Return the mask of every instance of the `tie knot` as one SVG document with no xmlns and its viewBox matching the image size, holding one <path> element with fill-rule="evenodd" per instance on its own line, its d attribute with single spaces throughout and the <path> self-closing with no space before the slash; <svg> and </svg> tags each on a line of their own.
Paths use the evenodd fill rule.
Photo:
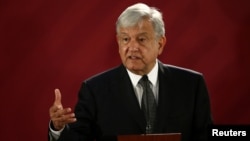
<svg viewBox="0 0 250 141">
<path fill-rule="evenodd" d="M 148 80 L 148 76 L 147 75 L 143 75 L 141 79 L 142 81 L 147 82 Z"/>
<path fill-rule="evenodd" d="M 139 80 L 139 84 L 141 84 L 144 88 L 146 86 L 149 81 L 147 75 L 143 75 L 141 79 Z"/>
</svg>

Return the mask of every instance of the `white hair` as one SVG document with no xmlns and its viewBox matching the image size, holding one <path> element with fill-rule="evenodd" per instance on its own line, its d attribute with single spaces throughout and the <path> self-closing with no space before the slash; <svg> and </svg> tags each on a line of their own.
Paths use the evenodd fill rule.
<svg viewBox="0 0 250 141">
<path fill-rule="evenodd" d="M 165 31 L 164 22 L 162 17 L 162 13 L 156 8 L 154 7 L 150 7 L 147 5 L 143 3 L 138 3 L 128 7 L 128 8 L 124 10 L 118 18 L 117 22 L 116 23 L 116 32 L 119 33 L 119 28 L 122 27 L 129 27 L 134 26 L 143 20 L 148 19 L 150 20 L 154 28 L 154 30 L 157 36 L 163 36 L 165 35 Z"/>
</svg>

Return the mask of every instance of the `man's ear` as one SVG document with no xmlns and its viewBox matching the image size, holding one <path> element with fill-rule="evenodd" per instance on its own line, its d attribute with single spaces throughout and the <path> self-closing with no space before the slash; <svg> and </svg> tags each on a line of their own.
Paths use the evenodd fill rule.
<svg viewBox="0 0 250 141">
<path fill-rule="evenodd" d="M 160 37 L 160 38 L 158 42 L 158 46 L 159 44 L 158 48 L 159 50 L 158 55 L 159 55 L 163 52 L 165 45 L 167 41 L 167 38 L 164 36 Z"/>
</svg>

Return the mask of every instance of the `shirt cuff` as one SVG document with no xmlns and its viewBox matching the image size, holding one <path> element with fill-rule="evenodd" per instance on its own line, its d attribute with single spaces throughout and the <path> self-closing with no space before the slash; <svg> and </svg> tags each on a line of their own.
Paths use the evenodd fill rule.
<svg viewBox="0 0 250 141">
<path fill-rule="evenodd" d="M 65 127 L 65 125 L 61 130 L 57 131 L 53 130 L 53 128 L 51 126 L 52 122 L 51 124 L 51 120 L 49 123 L 49 127 L 50 133 L 53 138 L 53 139 L 58 140 L 61 134 Z"/>
</svg>

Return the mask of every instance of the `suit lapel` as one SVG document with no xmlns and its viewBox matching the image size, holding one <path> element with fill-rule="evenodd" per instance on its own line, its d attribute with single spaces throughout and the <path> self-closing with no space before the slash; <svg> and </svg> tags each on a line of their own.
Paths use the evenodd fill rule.
<svg viewBox="0 0 250 141">
<path fill-rule="evenodd" d="M 159 70 L 158 74 L 159 84 L 159 95 L 157 111 L 157 119 L 156 128 L 156 132 L 162 132 L 165 124 L 167 120 L 167 116 L 170 114 L 171 108 L 171 98 L 169 98 L 171 93 L 173 92 L 172 88 L 174 88 L 170 85 L 172 85 L 171 81 L 172 81 L 171 77 L 170 72 L 166 71 L 167 69 L 162 68 L 164 67 L 162 63 L 160 61 L 159 63 Z"/>
<path fill-rule="evenodd" d="M 131 116 L 139 126 L 142 130 L 143 131 L 144 131 L 146 123 L 146 121 L 144 117 L 144 115 L 141 109 L 138 101 L 134 91 L 133 86 L 126 70 L 124 66 L 122 64 L 120 67 L 120 76 L 119 81 L 117 81 L 115 85 L 117 86 L 115 90 L 115 92 L 118 92 L 117 98 L 118 100 L 124 108 L 128 114 L 128 116 Z M 117 83 L 118 82 L 120 83 Z"/>
</svg>

